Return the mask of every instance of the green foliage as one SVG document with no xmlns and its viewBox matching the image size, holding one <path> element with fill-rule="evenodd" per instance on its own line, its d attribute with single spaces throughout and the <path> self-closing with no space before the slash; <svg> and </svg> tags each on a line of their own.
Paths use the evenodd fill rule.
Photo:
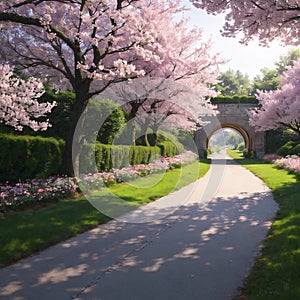
<svg viewBox="0 0 300 300">
<path fill-rule="evenodd" d="M 257 90 L 262 90 L 266 91 L 275 90 L 279 88 L 280 78 L 278 72 L 278 70 L 274 69 L 264 68 L 260 71 L 263 74 L 255 76 L 253 83 L 253 93 L 256 93 Z"/>
<path fill-rule="evenodd" d="M 95 120 L 99 120 L 100 126 L 101 127 L 96 129 L 98 130 L 97 140 L 104 144 L 112 144 L 115 138 L 118 134 L 120 130 L 125 124 L 125 118 L 124 113 L 120 106 L 111 100 L 99 100 L 91 99 L 88 107 L 89 111 L 89 119 L 85 121 L 87 122 L 86 126 L 89 126 L 88 122 L 92 122 L 94 125 Z"/>
<path fill-rule="evenodd" d="M 209 149 L 205 149 L 203 154 L 204 158 L 205 159 L 209 158 L 208 157 L 212 152 L 212 150 L 208 148 Z"/>
<path fill-rule="evenodd" d="M 292 130 L 285 128 L 277 128 L 279 129 L 267 131 L 266 136 L 266 152 L 269 153 L 277 153 L 278 149 L 285 144 L 290 141 L 292 141 L 297 140 L 298 136 L 298 135 L 293 132 Z"/>
<path fill-rule="evenodd" d="M 289 141 L 286 143 L 278 149 L 276 153 L 282 156 L 293 155 L 299 155 L 300 153 L 300 144 L 297 142 Z"/>
<path fill-rule="evenodd" d="M 217 145 L 210 147 L 208 151 L 207 149 L 207 154 L 215 153 L 219 153 L 223 147 L 222 148 L 218 145 Z"/>
<path fill-rule="evenodd" d="M 225 138 L 226 145 L 232 145 L 234 149 L 237 149 L 239 145 L 239 144 L 244 142 L 243 137 L 242 138 L 241 134 L 234 130 L 232 130 L 229 133 Z"/>
<path fill-rule="evenodd" d="M 185 149 L 189 150 L 180 142 L 179 142 L 176 134 L 160 130 L 156 133 L 148 133 L 148 139 L 151 145 L 156 144 L 156 146 L 160 148 L 161 150 L 161 155 L 163 156 L 167 156 L 171 157 L 178 154 L 182 153 Z M 143 136 L 138 139 L 137 140 L 137 145 L 141 145 L 145 146 L 144 141 L 144 136 Z M 194 145 L 193 151 L 196 151 L 195 147 Z M 190 135 L 190 142 L 192 138 Z M 191 142 L 190 143 L 190 144 L 192 148 Z M 188 140 L 188 138 L 185 139 Z"/>
<path fill-rule="evenodd" d="M 122 145 L 109 145 L 103 144 L 96 142 L 95 146 L 92 144 L 85 144 L 82 150 L 80 161 L 80 167 L 81 165 L 80 173 L 87 173 L 99 171 L 110 171 L 112 168 L 117 169 L 131 165 L 147 164 L 152 161 L 160 155 L 161 151 L 159 147 L 132 146 Z M 96 170 L 93 169 L 93 165 L 96 165 Z"/>
<path fill-rule="evenodd" d="M 248 74 L 243 74 L 240 70 L 235 71 L 231 69 L 227 70 L 226 72 L 222 72 L 218 78 L 219 82 L 214 86 L 215 90 L 219 91 L 223 96 L 244 96 L 255 95 L 258 90 L 262 90 L 266 91 L 275 90 L 279 88 L 280 84 L 280 76 L 286 71 L 289 66 L 293 66 L 294 62 L 295 61 L 300 58 L 300 48 L 293 48 L 287 52 L 287 54 L 280 56 L 278 61 L 274 63 L 276 67 L 274 69 L 264 68 L 260 70 L 261 74 L 256 75 L 252 81 L 250 80 Z M 224 103 L 222 102 L 218 102 L 214 104 L 220 103 Z M 230 103 L 236 103 L 235 101 Z M 233 101 L 229 100 L 228 102 Z"/>
<path fill-rule="evenodd" d="M 280 78 L 289 66 L 293 66 L 295 60 L 300 59 L 300 48 L 293 48 L 287 52 L 287 54 L 280 56 L 278 61 L 275 64 L 276 68 L 274 69 L 265 68 L 261 69 L 261 74 L 256 75 L 253 81 L 253 93 L 255 94 L 257 90 L 262 90 L 266 91 L 275 90 L 279 88 L 280 84 Z"/>
<path fill-rule="evenodd" d="M 287 53 L 287 54 L 280 56 L 279 61 L 275 63 L 278 74 L 281 75 L 286 71 L 289 66 L 293 66 L 294 62 L 300 58 L 300 48 L 291 48 Z"/>
<path fill-rule="evenodd" d="M 140 132 L 142 132 L 140 127 L 139 127 L 137 128 L 136 129 L 136 134 L 138 137 L 135 142 L 136 142 L 136 145 L 141 146 L 147 146 L 147 140 L 149 145 L 154 146 L 157 144 L 157 141 L 159 133 L 157 134 L 153 133 L 152 129 L 148 128 L 144 135 Z"/>
<path fill-rule="evenodd" d="M 197 148 L 194 141 L 194 131 L 189 131 L 182 129 L 178 129 L 180 130 L 176 130 L 176 132 L 173 132 L 174 134 L 177 138 L 179 142 L 183 145 L 185 149 L 193 152 L 197 152 Z"/>
<path fill-rule="evenodd" d="M 258 104 L 259 103 L 255 96 L 226 96 L 220 95 L 216 97 L 211 99 L 211 103 L 214 104 L 226 104 L 230 103 L 234 104 L 241 103 Z"/>
<path fill-rule="evenodd" d="M 229 128 L 221 128 L 213 133 L 209 140 L 209 146 L 212 152 L 218 152 L 223 148 L 229 146 L 233 147 L 235 149 L 238 147 L 239 143 L 244 143 L 244 141 L 242 135 L 236 130 Z"/>
<path fill-rule="evenodd" d="M 184 152 L 184 148 L 183 145 L 178 142 L 177 142 L 166 141 L 162 142 L 157 145 L 161 150 L 161 155 L 164 156 L 172 157 L 181 153 Z"/>
<path fill-rule="evenodd" d="M 235 71 L 231 69 L 230 69 L 225 72 L 221 73 L 218 78 L 218 84 L 216 84 L 215 88 L 216 90 L 221 92 L 222 95 L 227 96 L 231 96 L 236 95 L 238 96 L 251 95 L 252 91 L 252 87 L 250 79 L 248 75 L 244 74 L 240 71 L 239 70 Z"/>
<path fill-rule="evenodd" d="M 61 166 L 62 150 L 64 146 L 64 142 L 61 140 L 57 140 L 53 138 L 49 138 L 26 136 L 19 136 L 4 134 L 0 134 L 0 162 L 1 160 L 0 169 L 0 181 L 15 181 L 28 179 L 38 177 L 46 178 L 52 175 L 57 175 Z"/>
<path fill-rule="evenodd" d="M 39 103 L 50 102 L 56 102 L 57 104 L 47 116 L 51 125 L 46 131 L 41 131 L 37 132 L 28 127 L 24 127 L 23 131 L 19 132 L 19 135 L 26 135 L 48 137 L 53 137 L 65 139 L 67 134 L 69 130 L 71 119 L 71 111 L 72 111 L 75 99 L 75 94 L 69 91 L 63 92 L 57 92 L 53 90 L 46 86 L 45 93 L 39 99 Z M 14 131 L 11 126 L 0 124 L 0 132 L 5 133 L 13 133 Z"/>
<path fill-rule="evenodd" d="M 71 122 L 73 108 L 75 99 L 75 95 L 72 91 L 62 92 L 57 92 L 47 87 L 45 92 L 39 100 L 39 102 L 51 102 L 55 101 L 57 104 L 52 110 L 52 111 L 47 117 L 51 126 L 45 131 L 36 132 L 29 128 L 25 128 L 19 135 L 26 135 L 48 137 L 53 137 L 65 139 L 67 134 L 68 134 Z M 91 100 L 91 106 L 88 106 L 93 110 L 92 117 L 87 121 L 95 122 L 95 120 L 103 119 L 105 120 L 99 130 L 97 139 L 105 144 L 111 144 L 117 134 L 125 123 L 124 111 L 115 103 L 111 100 L 100 100 L 102 101 Z M 14 131 L 11 126 L 0 124 L 0 132 L 5 133 L 13 133 Z"/>
<path fill-rule="evenodd" d="M 246 158 L 254 159 L 256 156 L 255 152 L 252 150 L 244 149 L 243 152 L 243 157 Z"/>
<path fill-rule="evenodd" d="M 69 130 L 71 119 L 71 112 L 73 108 L 75 97 L 74 93 L 69 91 L 63 92 L 57 92 L 46 87 L 45 92 L 39 100 L 42 103 L 47 102 L 51 102 L 55 101 L 57 104 L 52 110 L 50 114 L 47 115 L 47 119 L 49 119 L 50 127 L 45 131 L 36 132 L 31 129 L 27 127 L 23 131 L 18 134 L 22 135 L 26 135 L 48 137 L 53 137 L 65 139 L 67 134 Z"/>
<path fill-rule="evenodd" d="M 245 146 L 244 142 L 240 143 L 239 142 L 237 149 L 238 151 L 243 152 L 245 148 Z"/>
<path fill-rule="evenodd" d="M 184 146 L 180 143 L 175 135 L 168 132 L 163 131 L 159 131 L 158 133 L 158 137 L 157 142 L 158 142 L 157 146 L 160 147 L 161 151 L 161 155 L 164 156 L 173 157 L 173 156 L 184 152 L 185 150 Z"/>
<path fill-rule="evenodd" d="M 49 138 L 28 136 L 17 136 L 10 134 L 0 134 L 0 142 L 1 146 L 0 151 L 0 181 L 10 181 L 12 182 L 40 177 L 45 178 L 54 175 L 58 175 L 60 170 L 64 145 L 64 141 L 53 138 Z M 147 164 L 161 155 L 171 157 L 184 151 L 183 146 L 178 142 L 165 141 L 159 144 L 159 147 L 134 146 L 112 145 L 102 144 L 98 142 L 95 144 L 85 143 L 81 151 L 80 160 L 80 173 L 87 173 L 101 171 L 110 171 L 113 167 L 117 169 L 131 165 Z"/>
</svg>

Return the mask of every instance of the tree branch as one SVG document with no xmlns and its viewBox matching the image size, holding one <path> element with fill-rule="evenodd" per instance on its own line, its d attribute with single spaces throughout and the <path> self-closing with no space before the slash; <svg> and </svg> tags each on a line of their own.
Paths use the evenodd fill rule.
<svg viewBox="0 0 300 300">
<path fill-rule="evenodd" d="M 0 22 L 3 21 L 8 21 L 16 23 L 21 24 L 38 27 L 41 28 L 45 29 L 45 26 L 42 25 L 40 20 L 38 19 L 27 17 L 22 16 L 14 13 L 10 13 L 0 12 Z M 66 35 L 52 25 L 50 23 L 48 31 L 52 33 L 55 33 L 57 37 L 61 39 L 63 41 L 75 52 L 75 48 L 74 44 L 71 40 L 66 37 Z"/>
</svg>

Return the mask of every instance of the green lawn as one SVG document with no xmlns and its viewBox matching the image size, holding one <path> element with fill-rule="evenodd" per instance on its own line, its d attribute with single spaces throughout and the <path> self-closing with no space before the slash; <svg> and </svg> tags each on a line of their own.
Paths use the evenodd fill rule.
<svg viewBox="0 0 300 300">
<path fill-rule="evenodd" d="M 107 222 L 110 218 L 95 209 L 83 196 L 79 198 L 61 201 L 47 205 L 44 207 L 23 211 L 12 212 L 5 215 L 0 215 L 0 239 L 1 243 L 0 252 L 0 267 L 6 266 L 22 258 L 44 249 L 63 240 Z M 112 192 L 132 203 L 133 206 L 141 205 L 168 194 L 173 190 L 184 186 L 203 176 L 208 171 L 210 162 L 209 160 L 203 160 L 190 165 L 186 166 L 181 169 L 176 169 L 165 173 L 164 175 L 158 174 L 151 175 L 126 184 L 120 184 L 109 187 Z M 108 191 L 99 191 L 99 195 L 105 195 Z"/>
<path fill-rule="evenodd" d="M 257 260 L 248 277 L 245 282 L 241 299 L 281 300 L 291 300 L 300 299 L 300 184 L 299 177 L 284 170 L 277 169 L 271 165 L 260 160 L 242 159 L 241 154 L 236 151 L 230 151 L 230 155 L 238 161 L 242 165 L 247 168 L 263 180 L 273 191 L 274 197 L 280 208 L 273 224 L 264 243 L 261 256 Z"/>
</svg>

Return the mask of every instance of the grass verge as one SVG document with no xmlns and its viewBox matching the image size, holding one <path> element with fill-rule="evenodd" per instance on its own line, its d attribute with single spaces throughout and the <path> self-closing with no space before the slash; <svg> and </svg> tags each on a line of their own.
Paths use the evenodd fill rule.
<svg viewBox="0 0 300 300">
<path fill-rule="evenodd" d="M 271 189 L 273 193 L 275 201 L 279 204 L 279 210 L 267 237 L 264 242 L 261 255 L 257 260 L 249 275 L 245 281 L 241 297 L 235 299 L 276 300 L 300 299 L 300 198 L 300 185 L 299 176 L 294 174 L 290 174 L 285 170 L 278 169 L 267 163 L 261 160 L 243 159 L 241 153 L 237 151 L 229 151 L 229 154 L 239 163 L 261 178 Z"/>
<path fill-rule="evenodd" d="M 83 197 L 80 198 L 60 201 L 55 203 L 48 204 L 44 207 L 37 208 L 0 215 L 0 239 L 1 243 L 0 252 L 0 267 L 4 267 L 22 258 L 26 257 L 73 236 L 107 222 L 110 218 L 97 210 Z M 177 169 L 166 172 L 163 176 L 160 174 L 155 174 L 139 179 L 128 184 L 120 184 L 109 187 L 112 192 L 136 205 L 144 204 L 166 195 L 172 191 L 188 184 L 203 176 L 208 171 L 210 164 L 210 160 L 203 160 L 194 164 L 185 166 L 181 169 Z M 146 187 L 139 187 L 143 183 Z M 105 191 L 99 191 L 99 193 L 105 193 Z M 145 184 L 148 180 L 149 184 Z"/>
</svg>

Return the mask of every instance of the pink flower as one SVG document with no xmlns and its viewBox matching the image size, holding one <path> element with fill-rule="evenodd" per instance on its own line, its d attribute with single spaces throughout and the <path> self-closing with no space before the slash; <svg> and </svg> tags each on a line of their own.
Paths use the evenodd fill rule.
<svg viewBox="0 0 300 300">
<path fill-rule="evenodd" d="M 3 198 L 7 196 L 7 194 L 3 192 L 0 194 L 0 198 L 1 197 Z"/>
<path fill-rule="evenodd" d="M 37 192 L 39 193 L 43 193 L 44 191 L 44 189 L 39 188 Z"/>
</svg>

